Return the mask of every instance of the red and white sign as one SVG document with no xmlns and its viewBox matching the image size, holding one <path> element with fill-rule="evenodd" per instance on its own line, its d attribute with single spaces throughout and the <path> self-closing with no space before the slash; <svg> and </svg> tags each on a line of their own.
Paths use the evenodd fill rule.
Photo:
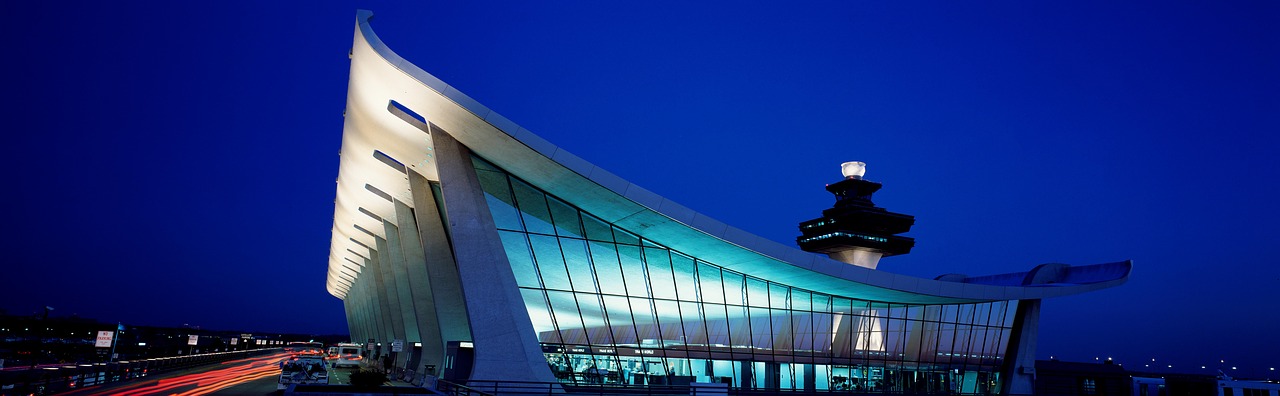
<svg viewBox="0 0 1280 396">
<path fill-rule="evenodd" d="M 114 334 L 114 332 L 110 331 L 98 331 L 95 343 L 95 347 L 102 348 L 110 348 L 112 345 Z"/>
<path fill-rule="evenodd" d="M 199 337 L 198 335 L 189 335 L 188 345 L 193 345 L 191 346 L 197 345 Z"/>
</svg>

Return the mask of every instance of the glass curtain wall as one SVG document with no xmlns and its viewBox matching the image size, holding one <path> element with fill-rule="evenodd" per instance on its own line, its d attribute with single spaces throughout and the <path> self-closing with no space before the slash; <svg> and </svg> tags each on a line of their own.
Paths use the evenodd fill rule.
<svg viewBox="0 0 1280 396">
<path fill-rule="evenodd" d="M 767 390 L 850 390 L 870 392 L 987 393 L 999 390 L 999 377 L 1017 302 L 940 305 L 913 305 L 821 293 L 781 284 L 698 259 L 694 253 L 673 250 L 599 219 L 511 175 L 477 157 L 473 162 L 549 368 L 561 382 L 580 384 L 686 384 L 690 382 L 722 382 L 734 387 Z"/>
</svg>

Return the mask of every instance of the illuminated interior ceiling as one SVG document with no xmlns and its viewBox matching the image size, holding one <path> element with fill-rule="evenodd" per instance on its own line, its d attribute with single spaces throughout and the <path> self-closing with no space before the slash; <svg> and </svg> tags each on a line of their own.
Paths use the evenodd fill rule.
<svg viewBox="0 0 1280 396">
<path fill-rule="evenodd" d="M 862 299 L 917 304 L 937 304 L 1054 297 L 1116 286 L 1126 281 L 1132 264 L 1124 262 L 1065 268 L 1061 279 L 1085 280 L 1026 286 L 1007 280 L 1025 277 L 1026 273 L 979 278 L 952 277 L 945 281 L 912 277 L 853 266 L 765 239 L 718 221 L 633 184 L 558 147 L 491 110 L 395 54 L 381 42 L 370 26 L 371 12 L 360 10 L 357 15 L 333 222 L 327 290 L 337 298 L 344 298 L 365 260 L 361 253 L 376 245 L 374 236 L 385 237 L 380 218 L 395 222 L 395 210 L 387 195 L 412 206 L 407 175 L 375 156 L 378 151 L 431 180 L 438 180 L 430 134 L 389 109 L 392 100 L 444 130 L 479 156 L 550 193 L 586 211 L 655 242 L 718 265 L 777 282 L 822 293 Z"/>
</svg>

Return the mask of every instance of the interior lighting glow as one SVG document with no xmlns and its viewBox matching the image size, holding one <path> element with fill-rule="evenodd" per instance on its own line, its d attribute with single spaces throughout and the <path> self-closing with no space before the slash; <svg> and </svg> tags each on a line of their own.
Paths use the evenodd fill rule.
<svg viewBox="0 0 1280 396">
<path fill-rule="evenodd" d="M 862 179 L 865 174 L 866 168 L 865 162 L 855 161 L 841 163 L 841 171 L 843 176 L 848 179 Z"/>
</svg>

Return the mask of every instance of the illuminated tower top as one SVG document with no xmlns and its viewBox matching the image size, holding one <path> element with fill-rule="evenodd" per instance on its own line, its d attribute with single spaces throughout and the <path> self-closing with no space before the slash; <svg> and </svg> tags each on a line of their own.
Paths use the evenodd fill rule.
<svg viewBox="0 0 1280 396">
<path fill-rule="evenodd" d="M 798 225 L 802 234 L 797 240 L 799 247 L 806 251 L 826 254 L 833 259 L 858 266 L 875 269 L 881 257 L 909 253 L 914 244 L 914 238 L 896 235 L 909 231 L 914 222 L 914 216 L 890 212 L 875 205 L 871 199 L 872 195 L 881 188 L 881 184 L 863 179 L 866 163 L 854 161 L 843 163 L 841 167 L 844 180 L 825 186 L 827 190 L 836 196 L 835 206 L 823 211 L 823 217 L 802 222 Z"/>
</svg>

